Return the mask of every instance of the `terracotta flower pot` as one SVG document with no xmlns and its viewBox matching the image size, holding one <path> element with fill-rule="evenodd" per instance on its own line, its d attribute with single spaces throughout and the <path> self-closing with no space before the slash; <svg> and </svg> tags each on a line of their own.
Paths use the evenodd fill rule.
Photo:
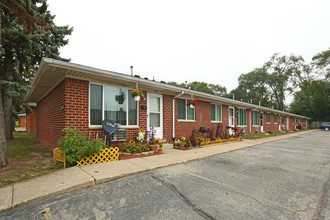
<svg viewBox="0 0 330 220">
<path fill-rule="evenodd" d="M 158 149 L 158 153 L 162 153 L 162 150 L 164 149 L 160 148 Z"/>
<path fill-rule="evenodd" d="M 186 143 L 179 143 L 179 148 L 183 148 L 182 149 L 184 148 Z"/>
<path fill-rule="evenodd" d="M 154 144 L 155 145 L 150 145 L 152 151 L 155 152 L 157 149 L 158 145 Z"/>
</svg>

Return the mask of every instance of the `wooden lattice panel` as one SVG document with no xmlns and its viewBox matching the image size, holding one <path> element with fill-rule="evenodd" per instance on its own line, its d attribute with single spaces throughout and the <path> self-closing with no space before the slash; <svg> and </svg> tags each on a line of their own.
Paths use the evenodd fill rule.
<svg viewBox="0 0 330 220">
<path fill-rule="evenodd" d="M 92 156 L 83 158 L 82 160 L 78 161 L 77 162 L 77 166 L 100 163 L 106 162 L 115 161 L 119 160 L 119 148 L 117 147 L 113 147 L 115 148 L 109 148 L 101 149 L 97 155 L 96 153 Z"/>
<path fill-rule="evenodd" d="M 62 151 L 58 149 L 60 148 L 55 148 L 53 151 L 53 158 L 55 165 L 57 161 L 58 162 L 63 162 L 64 164 L 64 169 L 66 166 L 66 157 L 64 153 L 62 156 L 61 152 Z"/>
</svg>

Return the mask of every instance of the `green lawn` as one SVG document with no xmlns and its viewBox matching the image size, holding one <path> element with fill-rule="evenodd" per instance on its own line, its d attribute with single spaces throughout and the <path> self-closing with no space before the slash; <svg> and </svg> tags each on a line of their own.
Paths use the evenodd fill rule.
<svg viewBox="0 0 330 220">
<path fill-rule="evenodd" d="M 283 131 L 281 132 L 274 132 L 270 134 L 266 133 L 260 133 L 256 134 L 244 135 L 241 137 L 244 139 L 250 139 L 248 140 L 257 139 L 271 137 L 276 136 L 288 134 L 299 132 L 300 131 Z"/>
<path fill-rule="evenodd" d="M 37 176 L 43 175 L 63 168 L 63 164 L 59 164 L 55 165 L 52 160 L 52 151 L 48 149 L 41 145 L 34 134 L 29 134 L 25 132 L 14 132 L 14 139 L 7 143 L 8 162 L 9 162 L 8 166 L 0 170 L 0 187 L 8 184 Z"/>
</svg>

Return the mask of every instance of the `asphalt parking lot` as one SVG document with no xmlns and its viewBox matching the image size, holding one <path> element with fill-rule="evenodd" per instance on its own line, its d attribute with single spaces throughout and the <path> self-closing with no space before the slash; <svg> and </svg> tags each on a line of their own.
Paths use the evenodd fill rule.
<svg viewBox="0 0 330 220">
<path fill-rule="evenodd" d="M 329 193 L 330 189 L 330 132 L 317 131 L 310 133 L 259 145 L 182 164 L 156 170 L 120 179 L 104 184 L 70 193 L 19 208 L 0 214 L 0 219 L 330 219 Z"/>
</svg>

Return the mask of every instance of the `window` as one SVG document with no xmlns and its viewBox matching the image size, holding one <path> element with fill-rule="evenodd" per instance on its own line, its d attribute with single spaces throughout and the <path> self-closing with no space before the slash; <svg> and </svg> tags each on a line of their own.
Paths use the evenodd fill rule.
<svg viewBox="0 0 330 220">
<path fill-rule="evenodd" d="M 211 104 L 211 121 L 216 122 L 221 122 L 222 120 L 222 106 L 220 105 L 215 104 Z"/>
<path fill-rule="evenodd" d="M 281 120 L 283 127 L 285 124 L 285 118 L 286 117 L 282 116 L 282 122 Z"/>
<path fill-rule="evenodd" d="M 257 111 L 253 111 L 253 125 L 259 125 L 259 112 Z"/>
<path fill-rule="evenodd" d="M 90 84 L 90 125 L 101 125 L 102 120 L 109 119 L 124 126 L 127 125 L 137 125 L 137 104 L 131 96 L 131 90 L 127 90 L 127 89 L 109 86 L 105 86 Z"/>
<path fill-rule="evenodd" d="M 92 85 L 91 83 L 90 88 L 90 124 L 93 125 L 100 125 L 102 120 L 102 86 L 96 85 Z"/>
<path fill-rule="evenodd" d="M 178 119 L 181 120 L 195 120 L 195 108 L 191 108 L 188 106 L 187 105 L 187 100 L 185 99 L 178 99 Z"/>
<path fill-rule="evenodd" d="M 277 124 L 277 114 L 274 114 L 274 123 Z"/>
<path fill-rule="evenodd" d="M 238 123 L 237 121 L 238 126 L 242 126 L 246 125 L 246 109 L 244 109 L 238 108 Z"/>
<path fill-rule="evenodd" d="M 267 123 L 270 124 L 270 113 L 267 113 Z"/>
</svg>

